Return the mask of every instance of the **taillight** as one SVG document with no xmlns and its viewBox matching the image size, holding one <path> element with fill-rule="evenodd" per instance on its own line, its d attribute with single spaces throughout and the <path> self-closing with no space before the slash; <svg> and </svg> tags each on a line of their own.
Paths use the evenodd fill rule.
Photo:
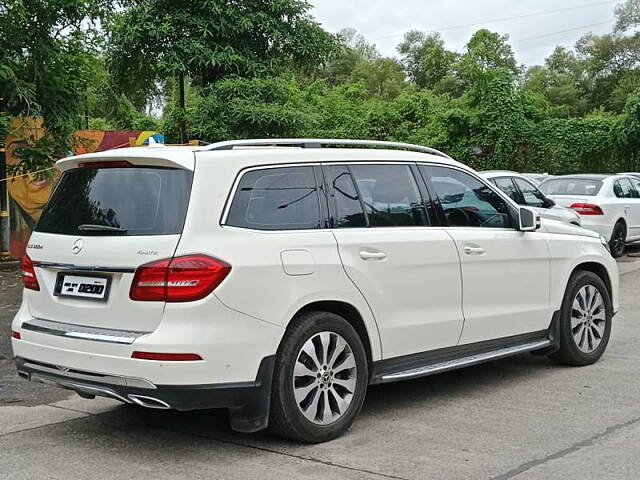
<svg viewBox="0 0 640 480">
<path fill-rule="evenodd" d="M 22 277 L 24 288 L 36 291 L 39 291 L 40 289 L 36 275 L 35 269 L 32 261 L 28 255 L 25 255 L 22 259 L 21 265 L 22 267 Z"/>
<path fill-rule="evenodd" d="M 600 206 L 594 204 L 584 203 L 574 203 L 569 207 L 574 210 L 581 215 L 604 215 L 604 213 Z"/>
<path fill-rule="evenodd" d="M 130 290 L 130 299 L 140 301 L 154 301 L 183 302 L 199 300 L 207 296 L 224 280 L 231 270 L 231 266 L 223 261 L 204 255 L 189 255 L 169 259 L 165 259 L 145 264 L 137 268 Z"/>
<path fill-rule="evenodd" d="M 12 331 L 11 333 L 11 337 L 14 339 L 20 340 L 21 339 L 21 335 L 20 333 L 16 331 Z"/>
<path fill-rule="evenodd" d="M 131 356 L 131 358 L 148 360 L 159 361 L 199 361 L 203 359 L 200 355 L 192 353 L 162 353 L 152 352 L 134 351 Z"/>
</svg>

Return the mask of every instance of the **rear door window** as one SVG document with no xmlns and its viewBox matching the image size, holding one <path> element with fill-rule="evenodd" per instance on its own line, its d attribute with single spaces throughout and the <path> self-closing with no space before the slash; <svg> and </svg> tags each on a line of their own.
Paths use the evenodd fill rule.
<svg viewBox="0 0 640 480">
<path fill-rule="evenodd" d="M 182 233 L 191 189 L 192 172 L 188 170 L 154 167 L 110 167 L 94 168 L 88 167 L 69 170 L 64 173 L 44 210 L 36 228 L 38 232 L 71 235 L 127 235 L 131 236 L 144 235 L 165 235 Z"/>
<path fill-rule="evenodd" d="M 617 198 L 638 198 L 638 193 L 634 187 L 629 179 L 624 178 L 616 181 L 614 185 L 614 192 Z"/>
<path fill-rule="evenodd" d="M 350 167 L 368 218 L 369 226 L 374 227 L 419 226 L 428 226 L 427 211 L 418 186 L 409 165 L 393 165 L 387 164 L 369 165 L 357 164 Z"/>
<path fill-rule="evenodd" d="M 291 167 L 267 168 L 248 171 L 241 178 L 234 195 L 227 218 L 226 225 L 261 230 L 287 230 L 318 229 L 321 225 L 320 205 L 317 184 L 313 166 L 293 166 Z"/>
</svg>

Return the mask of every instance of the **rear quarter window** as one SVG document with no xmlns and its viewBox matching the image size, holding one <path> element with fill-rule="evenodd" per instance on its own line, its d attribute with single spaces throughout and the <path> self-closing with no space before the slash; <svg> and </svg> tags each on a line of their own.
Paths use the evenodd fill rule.
<svg viewBox="0 0 640 480">
<path fill-rule="evenodd" d="M 231 226 L 261 230 L 291 230 L 318 229 L 321 225 L 320 207 L 317 184 L 313 167 L 303 166 L 299 167 L 283 167 L 252 170 L 243 174 L 238 184 L 230 206 L 228 215 L 225 224 Z"/>
</svg>

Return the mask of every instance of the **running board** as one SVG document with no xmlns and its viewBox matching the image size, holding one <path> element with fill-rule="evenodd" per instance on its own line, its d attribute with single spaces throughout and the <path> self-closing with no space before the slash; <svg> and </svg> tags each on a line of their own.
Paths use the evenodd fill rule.
<svg viewBox="0 0 640 480">
<path fill-rule="evenodd" d="M 402 371 L 387 373 L 373 379 L 373 383 L 386 383 L 417 378 L 431 375 L 495 360 L 511 356 L 544 348 L 550 346 L 552 342 L 548 339 L 541 339 L 516 345 L 505 347 L 490 351 L 464 356 L 457 358 L 421 366 Z"/>
</svg>

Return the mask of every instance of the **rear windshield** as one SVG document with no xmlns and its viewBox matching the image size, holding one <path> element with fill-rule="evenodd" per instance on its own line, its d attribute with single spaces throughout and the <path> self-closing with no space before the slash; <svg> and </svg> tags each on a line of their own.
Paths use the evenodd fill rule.
<svg viewBox="0 0 640 480">
<path fill-rule="evenodd" d="M 155 167 L 116 167 L 112 168 L 83 168 L 70 170 L 64 173 L 44 210 L 36 228 L 38 232 L 73 235 L 127 235 L 131 236 L 176 234 L 182 232 L 192 183 L 192 172 L 187 170 Z"/>
<path fill-rule="evenodd" d="M 602 183 L 600 180 L 590 179 L 566 178 L 568 179 L 553 179 L 543 182 L 539 188 L 547 195 L 570 195 L 593 196 L 597 195 L 602 187 Z"/>
</svg>

